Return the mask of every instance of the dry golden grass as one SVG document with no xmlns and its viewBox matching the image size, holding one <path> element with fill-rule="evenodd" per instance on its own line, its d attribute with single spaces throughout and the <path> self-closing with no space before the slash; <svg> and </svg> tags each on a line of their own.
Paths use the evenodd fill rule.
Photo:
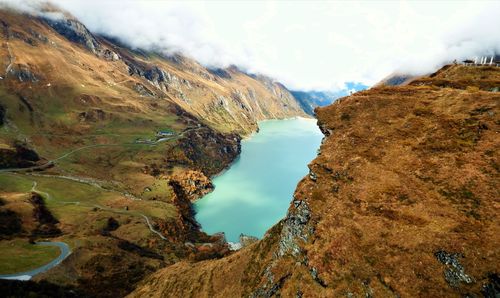
<svg viewBox="0 0 500 298">
<path fill-rule="evenodd" d="M 103 145 L 83 149 L 57 161 L 54 167 L 45 170 L 42 174 L 70 176 L 69 179 L 42 177 L 8 177 L 0 174 L 0 197 L 18 200 L 7 204 L 5 208 L 15 210 L 23 219 L 23 228 L 30 232 L 34 226 L 30 205 L 22 202 L 29 192 L 33 181 L 37 180 L 39 189 L 50 194 L 54 200 L 47 200 L 48 208 L 60 222 L 57 226 L 64 232 L 60 240 L 70 243 L 75 250 L 67 261 L 39 279 L 46 279 L 59 284 L 75 284 L 98 295 L 121 296 L 146 272 L 191 255 L 191 249 L 182 242 L 165 241 L 150 231 L 141 214 L 171 231 L 183 231 L 182 218 L 172 201 L 173 194 L 167 180 L 169 175 L 195 168 L 209 176 L 221 170 L 235 158 L 237 149 L 231 154 L 224 154 L 222 148 L 237 148 L 238 135 L 221 135 L 217 131 L 247 134 L 256 128 L 256 121 L 274 117 L 280 118 L 305 115 L 286 89 L 265 79 L 254 78 L 235 69 L 227 70 L 231 77 L 221 79 L 196 62 L 184 57 L 178 57 L 177 62 L 154 54 L 139 54 L 97 37 L 104 47 L 117 52 L 123 58 L 117 61 L 109 61 L 92 53 L 82 45 L 70 42 L 39 19 L 0 9 L 1 28 L 0 37 L 0 104 L 6 111 L 6 125 L 0 126 L 0 148 L 11 149 L 14 142 L 23 140 L 46 160 L 52 160 L 76 149 L 92 145 Z M 143 72 L 156 66 L 176 77 L 180 85 L 164 87 L 163 91 L 142 76 L 130 74 L 127 63 L 141 66 Z M 165 256 L 165 263 L 142 256 L 136 252 L 126 252 L 116 245 L 125 240 Z M 179 137 L 153 145 L 133 144 L 136 139 L 155 139 L 156 131 L 165 129 L 176 132 Z M 109 217 L 115 217 L 122 226 L 112 234 L 122 240 L 100 235 Z M 73 181 L 73 179 L 95 179 L 100 186 L 107 189 Z M 33 75 L 37 80 L 17 79 L 22 69 Z M 142 94 L 136 89 L 138 85 L 157 94 L 151 97 Z M 199 126 L 203 129 L 185 135 L 181 132 Z M 143 200 L 134 202 L 123 193 L 129 193 Z M 220 96 L 225 96 L 228 105 L 220 105 Z M 10 65 L 14 72 L 7 74 L 2 71 Z M 243 94 L 242 99 L 235 99 L 238 92 Z M 47 38 L 45 42 L 36 36 Z M 28 237 L 28 233 L 16 236 Z M 117 283 L 112 288 L 109 282 Z M 107 208 L 102 210 L 95 205 Z"/>
<path fill-rule="evenodd" d="M 304 256 L 273 258 L 279 241 L 280 224 L 274 226 L 263 240 L 225 259 L 192 264 L 183 263 L 161 270 L 145 280 L 131 296 L 166 297 L 173 293 L 178 296 L 247 296 L 266 283 L 269 291 L 273 285 L 282 297 L 292 297 L 302 292 L 303 297 L 340 297 L 344 295 L 386 297 L 397 295 L 403 297 L 451 297 L 469 294 L 481 295 L 481 287 L 488 282 L 488 274 L 500 272 L 499 175 L 499 163 L 500 93 L 458 88 L 442 87 L 440 82 L 433 86 L 431 78 L 424 78 L 428 86 L 382 87 L 360 92 L 317 110 L 320 125 L 327 135 L 318 156 L 309 166 L 318 179 L 304 178 L 297 187 L 294 198 L 307 202 L 311 210 L 311 218 L 307 225 L 315 230 L 308 242 L 303 245 Z M 454 289 L 445 280 L 444 272 L 448 267 L 439 262 L 434 254 L 440 250 L 463 255 L 459 259 L 466 274 L 475 280 L 470 284 L 460 283 Z M 450 82 L 464 78 L 469 86 L 480 86 L 474 79 L 482 80 L 480 73 L 484 71 L 487 80 L 498 77 L 500 68 L 492 74 L 490 69 L 456 67 L 450 69 Z M 269 283 L 266 273 L 272 271 L 273 281 Z M 310 272 L 317 270 L 316 279 Z"/>
</svg>

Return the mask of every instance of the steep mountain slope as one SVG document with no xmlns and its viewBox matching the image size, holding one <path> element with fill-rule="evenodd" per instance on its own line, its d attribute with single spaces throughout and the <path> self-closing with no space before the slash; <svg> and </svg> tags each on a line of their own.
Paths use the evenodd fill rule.
<svg viewBox="0 0 500 298">
<path fill-rule="evenodd" d="M 316 109 L 319 125 L 325 135 L 318 157 L 309 165 L 310 174 L 299 183 L 286 218 L 270 229 L 262 240 L 228 257 L 193 264 L 181 262 L 159 271 L 145 280 L 130 296 L 146 297 L 248 297 L 461 297 L 498 297 L 500 273 L 499 168 L 500 93 L 492 91 L 493 86 L 500 86 L 500 68 L 449 66 L 433 75 L 406 86 L 373 88 L 339 100 L 330 106 Z"/>
<path fill-rule="evenodd" d="M 48 237 L 68 243 L 73 252 L 63 263 L 37 279 L 82 290 L 91 294 L 103 296 L 125 295 L 145 274 L 178 261 L 219 257 L 229 252 L 222 236 L 209 236 L 201 232 L 197 223 L 193 219 L 190 201 L 211 190 L 210 177 L 226 168 L 240 153 L 240 138 L 257 129 L 257 121 L 270 118 L 306 116 L 290 93 L 280 84 L 264 76 L 249 75 L 235 68 L 210 70 L 190 59 L 179 55 L 168 57 L 155 53 L 132 50 L 110 39 L 92 34 L 85 26 L 72 17 L 49 7 L 51 19 L 0 9 L 0 179 L 0 220 L 10 227 L 0 234 L 0 241 L 9 247 Z M 49 234 L 39 230 L 36 207 L 28 203 L 34 195 L 42 197 L 49 214 L 58 221 Z M 17 260 L 11 257 L 9 263 L 0 264 L 0 274 L 7 273 L 8 268 L 16 268 Z M 185 189 L 186 185 L 196 190 Z"/>
</svg>

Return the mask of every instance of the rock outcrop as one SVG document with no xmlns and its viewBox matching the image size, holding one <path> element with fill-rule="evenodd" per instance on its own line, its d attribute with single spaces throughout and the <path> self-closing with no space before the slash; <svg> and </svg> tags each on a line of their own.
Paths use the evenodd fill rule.
<svg viewBox="0 0 500 298">
<path fill-rule="evenodd" d="M 209 178 L 205 176 L 202 172 L 190 170 L 170 177 L 170 179 L 176 181 L 177 184 L 180 185 L 190 201 L 194 201 L 208 193 L 212 191 L 215 188 Z"/>
<path fill-rule="evenodd" d="M 258 241 L 258 238 L 253 236 L 248 235 L 240 234 L 239 238 L 239 242 L 243 248 L 250 245 Z"/>
<path fill-rule="evenodd" d="M 62 15 L 52 18 L 43 18 L 43 20 L 57 32 L 63 36 L 68 40 L 83 46 L 96 55 L 108 61 L 118 61 L 120 58 L 118 54 L 110 49 L 104 47 L 92 33 L 87 29 L 85 25 L 72 17 L 61 14 Z"/>
<path fill-rule="evenodd" d="M 28 65 L 20 64 L 13 64 L 9 69 L 8 74 L 7 72 L 7 77 L 11 76 L 19 80 L 19 82 L 30 82 L 35 83 L 39 81 L 39 80 L 36 74 L 32 71 Z"/>
<path fill-rule="evenodd" d="M 91 32 L 87 29 L 85 25 L 74 19 L 65 17 L 61 15 L 60 17 L 52 18 L 44 18 L 44 21 L 48 24 L 57 32 L 69 40 L 69 41 L 77 43 L 82 45 L 88 49 L 95 54 L 100 50 L 101 46 Z"/>
</svg>

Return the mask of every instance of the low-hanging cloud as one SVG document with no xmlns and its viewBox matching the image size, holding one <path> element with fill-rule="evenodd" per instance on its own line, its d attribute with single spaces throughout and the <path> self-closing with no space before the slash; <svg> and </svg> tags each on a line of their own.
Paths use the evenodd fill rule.
<svg viewBox="0 0 500 298">
<path fill-rule="evenodd" d="M 83 22 L 91 31 L 117 38 L 133 47 L 172 53 L 179 52 L 191 57 L 209 67 L 225 67 L 233 63 L 251 72 L 269 74 L 294 89 L 343 89 L 346 82 L 361 82 L 369 85 L 375 83 L 392 72 L 419 74 L 427 73 L 452 60 L 500 53 L 500 35 L 496 32 L 500 26 L 500 2 L 409 2 L 405 1 L 357 2 L 329 2 L 271 1 L 239 2 L 219 1 L 201 2 L 82 0 L 52 0 L 51 2 L 70 12 Z M 0 0 L 0 2 L 34 14 L 39 13 L 42 1 Z"/>
</svg>

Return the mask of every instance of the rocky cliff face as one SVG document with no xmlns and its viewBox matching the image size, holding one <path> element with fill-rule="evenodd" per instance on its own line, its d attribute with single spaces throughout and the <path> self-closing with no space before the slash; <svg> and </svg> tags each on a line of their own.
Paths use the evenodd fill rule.
<svg viewBox="0 0 500 298">
<path fill-rule="evenodd" d="M 156 55 L 132 57 L 122 53 L 123 59 L 131 76 L 145 79 L 147 84 L 136 86 L 137 91 L 144 96 L 167 96 L 180 106 L 199 118 L 204 119 L 207 124 L 225 132 L 235 132 L 241 134 L 246 134 L 257 129 L 256 122 L 261 120 L 273 118 L 283 118 L 307 115 L 293 95 L 282 85 L 265 76 L 248 75 L 234 66 L 222 71 L 213 71 L 205 68 L 194 61 L 182 56 L 176 56 L 174 61 L 169 58 Z"/>
<path fill-rule="evenodd" d="M 500 230 L 498 206 L 499 172 L 499 93 L 491 91 L 491 85 L 500 86 L 500 68 L 451 66 L 433 76 L 407 86 L 373 88 L 342 99 L 330 106 L 316 110 L 320 127 L 325 135 L 318 157 L 309 165 L 310 174 L 299 183 L 286 218 L 270 229 L 263 239 L 228 257 L 218 260 L 193 264 L 181 262 L 161 270 L 144 280 L 131 297 L 158 297 L 194 295 L 200 297 L 248 296 L 253 297 L 415 297 L 419 296 L 434 297 L 494 297 L 498 296 Z M 452 88 L 465 85 L 473 87 Z"/>
</svg>

